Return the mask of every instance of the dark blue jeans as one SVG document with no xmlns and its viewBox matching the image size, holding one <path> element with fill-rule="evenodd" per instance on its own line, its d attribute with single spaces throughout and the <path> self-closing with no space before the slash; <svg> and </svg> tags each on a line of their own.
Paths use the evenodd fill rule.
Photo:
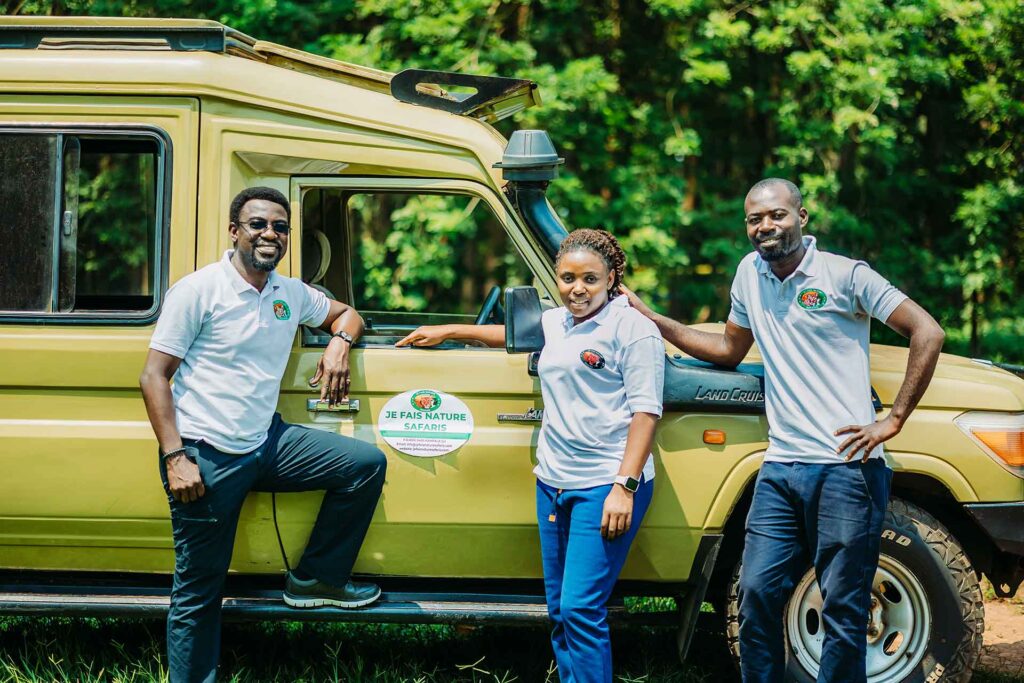
<svg viewBox="0 0 1024 683">
<path fill-rule="evenodd" d="M 612 683 L 611 646 L 607 621 L 607 603 L 653 495 L 653 481 L 643 481 L 634 495 L 631 527 L 625 534 L 611 541 L 605 540 L 600 533 L 604 503 L 613 485 L 604 485 L 584 489 L 558 490 L 537 481 L 536 500 L 548 614 L 553 624 L 551 638 L 560 681 L 564 683 Z"/>
<path fill-rule="evenodd" d="M 248 491 L 285 492 L 320 490 L 327 491 L 299 566 L 305 572 L 326 583 L 339 586 L 346 583 L 371 520 L 385 480 L 386 462 L 384 454 L 371 444 L 328 432 L 288 424 L 275 414 L 266 442 L 254 451 L 241 455 L 224 453 L 201 441 L 184 440 L 199 449 L 197 462 L 207 493 L 192 503 L 179 503 L 168 492 L 175 549 L 175 572 L 167 624 L 169 675 L 171 683 L 213 683 L 219 656 L 222 590 L 230 561 L 240 510 Z M 167 492 L 166 470 L 161 464 L 161 476 Z"/>
<path fill-rule="evenodd" d="M 747 523 L 740 581 L 739 630 L 741 670 L 744 683 L 782 683 L 785 679 L 784 609 L 795 587 L 809 565 L 813 565 L 821 588 L 824 637 L 819 683 L 863 683 L 866 679 L 866 643 L 871 587 L 878 560 L 881 533 L 889 496 L 891 472 L 880 458 L 864 463 L 813 464 L 768 462 L 761 466 Z"/>
</svg>

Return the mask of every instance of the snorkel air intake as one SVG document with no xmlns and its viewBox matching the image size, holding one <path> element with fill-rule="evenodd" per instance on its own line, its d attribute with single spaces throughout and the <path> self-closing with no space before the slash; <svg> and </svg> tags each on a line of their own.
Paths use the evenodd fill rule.
<svg viewBox="0 0 1024 683">
<path fill-rule="evenodd" d="M 519 214 L 550 257 L 554 258 L 567 231 L 551 205 L 547 200 L 545 194 L 550 181 L 557 177 L 559 165 L 564 164 L 564 159 L 559 158 L 549 135 L 543 130 L 520 130 L 513 133 L 507 145 L 501 162 L 495 163 L 493 167 L 503 169 L 503 177 L 507 182 L 505 192 Z"/>
</svg>

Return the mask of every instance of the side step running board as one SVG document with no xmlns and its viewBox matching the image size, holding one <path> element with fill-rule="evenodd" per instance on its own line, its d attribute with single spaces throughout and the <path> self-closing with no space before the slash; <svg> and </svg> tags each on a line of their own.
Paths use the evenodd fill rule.
<svg viewBox="0 0 1024 683">
<path fill-rule="evenodd" d="M 479 623 L 511 625 L 546 622 L 547 614 L 543 598 L 538 596 L 467 594 L 432 594 L 385 591 L 377 602 L 362 608 L 346 610 L 332 607 L 297 609 L 289 607 L 282 601 L 280 590 L 230 591 L 223 601 L 223 619 L 236 621 L 257 620 L 379 622 L 454 624 Z M 105 587 L 100 589 L 68 591 L 66 586 L 13 586 L 0 584 L 0 614 L 30 616 L 91 616 L 161 618 L 168 612 L 169 599 L 167 590 Z M 630 613 L 621 602 L 609 606 L 609 621 L 621 623 L 669 626 L 679 624 L 676 611 Z"/>
</svg>

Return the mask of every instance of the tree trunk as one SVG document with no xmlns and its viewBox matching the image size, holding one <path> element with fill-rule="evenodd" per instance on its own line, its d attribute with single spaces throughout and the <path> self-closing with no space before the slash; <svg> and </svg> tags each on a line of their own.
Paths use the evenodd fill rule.
<svg viewBox="0 0 1024 683">
<path fill-rule="evenodd" d="M 969 350 L 971 357 L 978 357 L 981 355 L 980 350 L 980 340 L 979 327 L 980 321 L 979 310 L 981 297 L 979 291 L 975 290 L 971 295 L 970 326 Z"/>
</svg>

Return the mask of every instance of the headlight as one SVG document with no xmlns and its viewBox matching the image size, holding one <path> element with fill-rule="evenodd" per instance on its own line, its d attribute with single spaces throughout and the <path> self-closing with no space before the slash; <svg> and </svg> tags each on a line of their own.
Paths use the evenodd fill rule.
<svg viewBox="0 0 1024 683">
<path fill-rule="evenodd" d="M 1004 413 L 975 411 L 965 413 L 954 420 L 957 426 L 1001 465 L 1017 476 L 1024 478 L 1024 413 Z"/>
</svg>

